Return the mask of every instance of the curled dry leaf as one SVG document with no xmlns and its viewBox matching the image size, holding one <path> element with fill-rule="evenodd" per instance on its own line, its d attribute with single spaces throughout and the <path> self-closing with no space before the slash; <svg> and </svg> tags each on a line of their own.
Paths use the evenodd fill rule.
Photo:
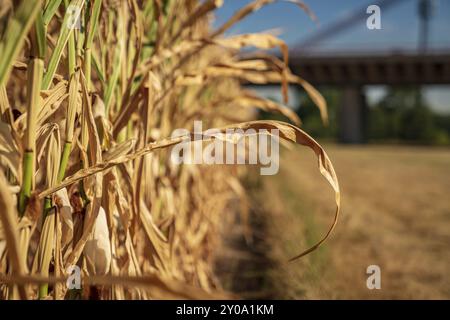
<svg viewBox="0 0 450 320">
<path fill-rule="evenodd" d="M 293 260 L 297 259 L 318 248 L 329 236 L 337 223 L 340 209 L 340 193 L 339 184 L 332 164 L 328 156 L 324 150 L 315 140 L 302 130 L 292 125 L 277 121 L 252 121 L 244 123 L 232 125 L 219 129 L 223 134 L 228 129 L 243 129 L 241 130 L 254 129 L 256 130 L 263 129 L 269 130 L 274 129 L 280 130 L 280 138 L 306 146 L 312 149 L 317 156 L 319 169 L 320 173 L 324 176 L 335 192 L 336 210 L 332 225 L 326 234 L 316 245 L 296 256 Z M 189 135 L 177 137 L 155 142 L 136 152 L 125 156 L 120 156 L 107 162 L 104 162 L 88 168 L 81 170 L 73 176 L 69 177 L 60 185 L 42 192 L 39 197 L 44 197 L 54 192 L 75 182 L 108 169 L 116 165 L 127 162 L 152 152 L 155 150 L 170 147 L 192 138 L 197 139 L 211 139 L 221 137 L 218 135 L 212 136 L 204 134 L 200 135 Z"/>
</svg>

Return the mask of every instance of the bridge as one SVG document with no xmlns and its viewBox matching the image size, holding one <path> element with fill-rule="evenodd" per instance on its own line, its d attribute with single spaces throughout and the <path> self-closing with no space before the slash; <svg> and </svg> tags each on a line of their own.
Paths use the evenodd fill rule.
<svg viewBox="0 0 450 320">
<path fill-rule="evenodd" d="M 290 67 L 294 74 L 298 74 L 315 86 L 320 86 L 324 85 L 338 87 L 342 93 L 342 97 L 339 108 L 339 137 L 341 142 L 350 143 L 361 143 L 365 141 L 365 134 L 367 107 L 363 89 L 364 85 L 389 85 L 393 86 L 408 85 L 450 84 L 450 48 L 449 50 L 429 51 L 425 53 L 415 51 L 373 52 L 333 52 L 332 54 L 310 53 L 291 52 Z"/>
<path fill-rule="evenodd" d="M 324 85 L 338 87 L 342 93 L 338 114 L 339 140 L 345 143 L 363 143 L 366 139 L 365 132 L 367 116 L 367 106 L 363 88 L 367 85 L 388 85 L 392 86 L 450 84 L 450 48 L 439 50 L 432 50 L 428 49 L 429 30 L 429 23 L 438 4 L 433 0 L 408 0 L 417 2 L 419 25 L 417 50 L 409 51 L 394 50 L 386 51 L 331 52 L 323 53 L 317 50 L 317 44 L 347 30 L 353 25 L 364 23 L 367 18 L 366 8 L 372 4 L 378 5 L 384 13 L 396 5 L 406 0 L 372 0 L 347 15 L 327 24 L 295 46 L 290 53 L 290 67 L 293 72 L 300 75 L 316 87 Z"/>
</svg>

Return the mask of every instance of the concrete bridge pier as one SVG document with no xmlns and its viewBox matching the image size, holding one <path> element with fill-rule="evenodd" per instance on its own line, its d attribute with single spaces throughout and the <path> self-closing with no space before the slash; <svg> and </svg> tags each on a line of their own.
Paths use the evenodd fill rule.
<svg viewBox="0 0 450 320">
<path fill-rule="evenodd" d="M 367 105 L 363 87 L 359 85 L 347 85 L 342 87 L 341 92 L 341 99 L 338 112 L 339 141 L 343 143 L 350 143 L 357 144 L 366 142 L 367 118 Z"/>
</svg>

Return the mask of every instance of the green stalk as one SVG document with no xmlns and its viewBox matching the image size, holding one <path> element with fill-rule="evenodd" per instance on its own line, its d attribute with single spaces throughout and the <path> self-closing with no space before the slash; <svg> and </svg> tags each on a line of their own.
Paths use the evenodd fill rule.
<svg viewBox="0 0 450 320">
<path fill-rule="evenodd" d="M 45 10 L 44 8 L 43 19 L 44 25 L 47 26 L 53 17 L 56 13 L 62 1 L 63 0 L 49 0 L 46 5 Z"/>
<path fill-rule="evenodd" d="M 76 96 L 78 89 L 77 85 L 74 90 L 73 87 L 72 81 L 78 81 L 72 79 L 76 70 L 76 49 L 75 32 L 71 32 L 69 36 L 68 43 L 68 71 L 70 76 L 71 82 L 70 88 L 69 105 L 68 115 L 71 115 L 70 109 L 76 107 L 71 104 L 76 103 Z M 60 183 L 64 178 L 71 150 L 73 134 L 73 121 L 72 117 L 68 117 L 66 123 L 66 140 L 64 146 L 58 173 L 57 183 Z M 65 0 L 64 3 L 67 10 L 69 4 L 69 0 Z"/>
<path fill-rule="evenodd" d="M 125 44 L 125 35 L 123 30 L 125 29 L 124 23 L 125 24 L 123 15 L 119 15 L 118 17 L 116 34 L 117 42 L 114 52 L 113 65 L 111 77 L 108 80 L 103 99 L 105 106 L 106 116 L 108 117 L 109 112 L 111 105 L 112 99 L 122 70 L 121 68 L 123 51 Z M 121 75 L 125 77 L 127 75 Z"/>
<path fill-rule="evenodd" d="M 84 53 L 84 73 L 86 80 L 86 86 L 89 92 L 90 92 L 91 88 L 91 71 L 92 57 L 92 53 L 90 48 L 85 48 Z"/>
<path fill-rule="evenodd" d="M 21 191 L 19 195 L 19 201 L 18 208 L 19 214 L 22 218 L 25 212 L 28 199 L 31 195 L 32 185 L 33 163 L 34 157 L 34 151 L 25 151 L 23 161 L 23 178 L 22 187 Z"/>
<path fill-rule="evenodd" d="M 93 41 L 96 31 L 98 23 L 102 1 L 103 0 L 95 0 L 91 6 L 92 13 L 90 14 L 90 18 L 88 24 L 88 29 L 86 35 L 84 47 L 84 73 L 86 80 L 86 85 L 89 93 L 91 89 L 91 75 L 92 57 L 92 53 L 91 49 Z"/>
<path fill-rule="evenodd" d="M 45 298 L 48 294 L 48 284 L 41 284 L 39 287 L 38 295 L 38 299 L 40 300 Z"/>
<path fill-rule="evenodd" d="M 68 44 L 68 61 L 69 71 L 69 75 L 71 75 L 75 72 L 76 66 L 76 48 L 74 32 L 72 32 L 69 37 Z"/>
<path fill-rule="evenodd" d="M 19 195 L 19 212 L 20 216 L 24 215 L 27 202 L 31 194 L 33 182 L 34 162 L 35 141 L 36 123 L 40 91 L 44 68 L 44 63 L 42 59 L 36 57 L 31 59 L 28 70 L 29 74 L 27 87 L 28 91 L 27 96 L 27 129 L 25 147 L 25 151 L 23 161 L 23 175 L 22 188 Z"/>
<path fill-rule="evenodd" d="M 73 30 L 68 36 L 67 51 L 68 49 L 68 66 L 69 76 L 73 76 L 71 75 L 75 72 L 76 66 L 76 50 L 75 33 Z M 69 8 L 69 0 L 64 0 L 64 4 L 67 11 Z"/>
<path fill-rule="evenodd" d="M 42 225 L 44 225 L 45 220 L 49 211 L 52 207 L 52 201 L 50 197 L 46 197 L 44 201 Z M 48 294 L 48 284 L 46 283 L 39 285 L 38 298 L 38 299 L 42 299 L 46 297 Z"/>
<path fill-rule="evenodd" d="M 62 56 L 63 50 L 69 40 L 70 36 L 73 32 L 73 28 L 71 28 L 70 24 L 74 18 L 70 12 L 66 12 L 63 23 L 61 27 L 61 32 L 59 36 L 55 47 L 50 58 L 45 76 L 42 85 L 42 90 L 47 90 L 50 86 L 52 82 L 53 78 Z M 85 0 L 73 0 L 69 3 L 75 8 L 81 8 L 84 4 Z"/>
<path fill-rule="evenodd" d="M 61 159 L 61 161 L 58 174 L 57 183 L 59 183 L 63 181 L 65 174 L 65 173 L 69 159 L 72 144 L 71 143 L 66 141 L 64 145 L 63 153 Z"/>
<path fill-rule="evenodd" d="M 0 85 L 4 85 L 6 82 L 13 65 L 13 63 L 19 54 L 23 44 L 36 16 L 40 9 L 42 0 L 31 0 L 27 1 L 22 1 L 18 9 L 8 23 L 7 28 L 4 33 L 3 38 L 0 43 Z"/>
<path fill-rule="evenodd" d="M 103 86 L 105 85 L 105 76 L 103 70 L 101 66 L 101 63 L 99 59 L 96 54 L 91 51 L 91 53 L 90 53 L 93 65 L 99 79 Z"/>
<path fill-rule="evenodd" d="M 108 82 L 105 92 L 104 97 L 104 102 L 106 110 L 106 115 L 108 116 L 109 111 L 113 95 L 114 89 L 118 81 L 120 74 L 121 68 L 119 67 L 121 62 L 121 42 L 119 42 L 119 46 L 116 49 L 114 61 L 114 66 L 112 75 Z"/>
</svg>

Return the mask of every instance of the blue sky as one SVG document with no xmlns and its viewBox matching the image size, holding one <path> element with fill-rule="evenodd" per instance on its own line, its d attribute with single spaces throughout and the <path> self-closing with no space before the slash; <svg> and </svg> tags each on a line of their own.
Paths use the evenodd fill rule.
<svg viewBox="0 0 450 320">
<path fill-rule="evenodd" d="M 235 34 L 257 32 L 280 28 L 284 32 L 279 36 L 292 47 L 299 43 L 308 36 L 330 23 L 349 15 L 356 10 L 366 10 L 368 5 L 377 3 L 379 0 L 304 0 L 317 16 L 320 23 L 315 23 L 299 8 L 291 3 L 280 1 L 269 5 L 252 14 L 228 31 L 228 34 Z M 341 33 L 322 42 L 316 48 L 320 51 L 361 50 L 365 51 L 376 50 L 406 50 L 416 49 L 418 45 L 419 20 L 418 15 L 418 0 L 398 0 L 398 2 L 385 10 L 381 6 L 381 30 L 369 30 L 366 26 L 366 18 L 362 19 Z M 434 0 L 436 4 L 436 9 L 430 23 L 430 32 L 429 47 L 436 49 L 450 49 L 450 0 Z M 435 111 L 450 114 L 450 86 L 435 86 L 426 88 L 424 92 L 428 102 Z M 229 19 L 238 9 L 251 2 L 251 0 L 224 0 L 224 5 L 216 11 L 214 26 L 219 26 Z M 385 88 L 379 87 L 366 90 L 370 101 L 375 101 L 381 98 L 386 92 Z"/>
<path fill-rule="evenodd" d="M 329 23 L 347 16 L 356 10 L 365 10 L 369 4 L 375 4 L 378 0 L 303 0 L 314 12 L 318 18 L 319 24 L 312 22 L 302 10 L 291 3 L 279 1 L 264 7 L 236 25 L 229 33 L 233 34 L 264 31 L 268 29 L 280 28 L 284 31 L 281 36 L 288 44 L 292 46 Z M 327 49 L 357 48 L 362 49 L 399 49 L 416 48 L 417 44 L 419 25 L 417 0 L 401 0 L 385 10 L 381 6 L 381 14 L 382 30 L 368 30 L 366 26 L 366 18 L 362 19 L 342 33 L 328 39 L 320 44 L 320 48 Z M 436 9 L 430 24 L 430 46 L 437 48 L 450 48 L 450 0 L 435 0 Z M 237 10 L 251 1 L 247 0 L 225 0 L 223 6 L 216 13 L 215 27 L 222 24 Z"/>
</svg>

